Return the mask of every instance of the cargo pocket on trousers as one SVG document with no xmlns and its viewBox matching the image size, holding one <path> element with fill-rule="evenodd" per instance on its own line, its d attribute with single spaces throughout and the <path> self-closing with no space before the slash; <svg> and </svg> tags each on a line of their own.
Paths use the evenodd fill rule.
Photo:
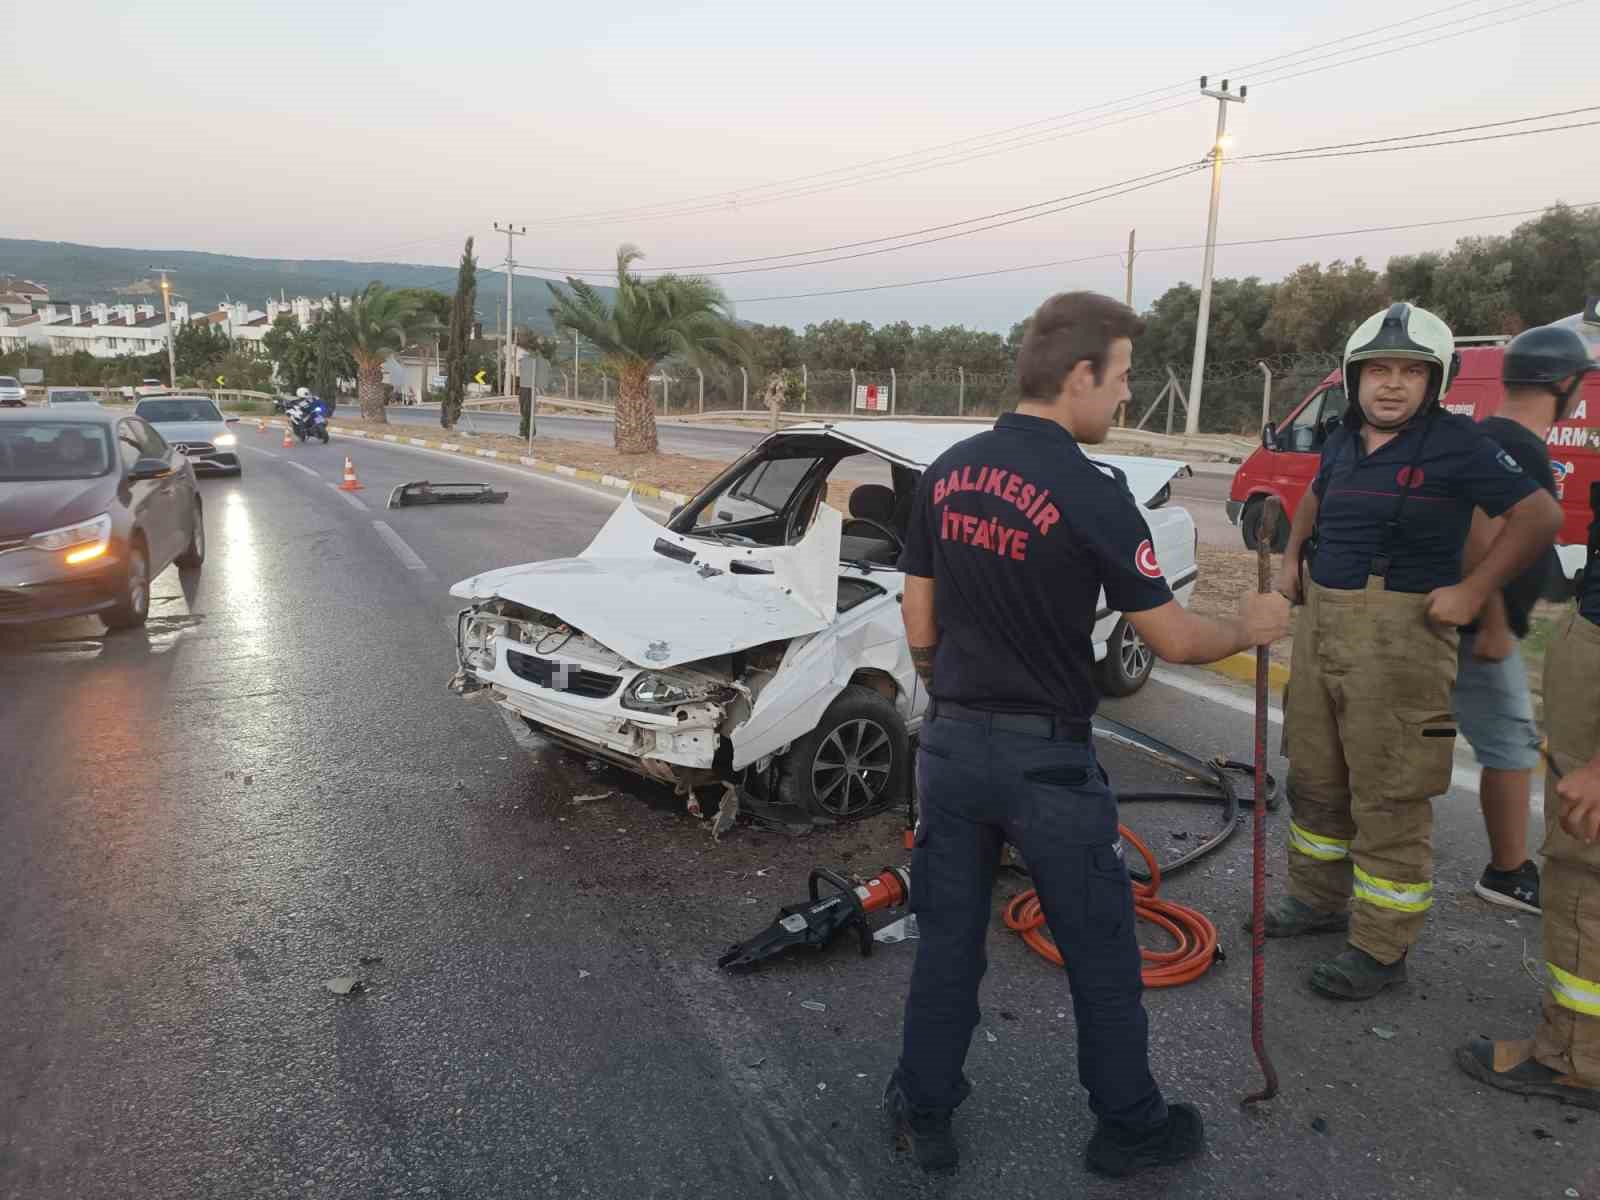
<svg viewBox="0 0 1600 1200">
<path fill-rule="evenodd" d="M 1397 752 L 1386 790 L 1399 799 L 1431 799 L 1449 791 L 1453 769 L 1453 756 L 1457 738 L 1457 727 L 1453 714 L 1397 710 L 1394 715 L 1399 727 Z"/>
<path fill-rule="evenodd" d="M 1094 937 L 1110 941 L 1120 936 L 1133 917 L 1131 881 L 1125 866 L 1123 843 L 1091 847 L 1087 856 L 1086 887 L 1088 893 L 1086 907 L 1088 926 Z"/>
</svg>

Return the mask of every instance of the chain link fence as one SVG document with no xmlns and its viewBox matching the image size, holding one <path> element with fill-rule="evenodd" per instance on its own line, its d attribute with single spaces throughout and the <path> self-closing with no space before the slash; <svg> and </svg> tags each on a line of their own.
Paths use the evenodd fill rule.
<svg viewBox="0 0 1600 1200">
<path fill-rule="evenodd" d="M 785 374 L 799 383 L 800 403 L 785 405 L 785 411 L 836 417 L 856 416 L 993 417 L 1012 409 L 1020 399 L 1012 373 L 968 372 L 959 368 L 910 373 L 895 371 L 728 368 L 696 368 L 679 363 L 664 364 L 651 376 L 651 395 L 659 416 L 678 416 L 739 411 L 765 416 L 767 388 L 775 375 Z M 1312 353 L 1274 356 L 1263 360 L 1212 363 L 1206 370 L 1201 406 L 1201 432 L 1257 436 L 1262 425 L 1264 364 L 1270 373 L 1269 419 L 1278 421 L 1340 362 L 1336 354 Z M 1189 363 L 1160 367 L 1137 367 L 1129 383 L 1134 396 L 1127 407 L 1126 424 L 1164 433 L 1170 405 L 1174 432 L 1182 432 L 1186 422 L 1185 398 L 1189 389 Z M 571 360 L 559 365 L 540 363 L 540 393 L 552 397 L 574 397 L 587 402 L 615 403 L 617 380 L 597 362 L 580 362 L 575 387 Z M 889 407 L 869 410 L 854 406 L 860 389 L 873 386 Z M 1178 380 L 1178 390 L 1169 390 L 1169 378 Z"/>
</svg>

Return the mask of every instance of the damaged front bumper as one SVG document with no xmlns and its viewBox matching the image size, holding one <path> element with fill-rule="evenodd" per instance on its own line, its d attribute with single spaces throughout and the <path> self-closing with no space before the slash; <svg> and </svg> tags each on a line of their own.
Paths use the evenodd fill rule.
<svg viewBox="0 0 1600 1200">
<path fill-rule="evenodd" d="M 738 686 L 707 671 L 681 667 L 670 671 L 648 670 L 630 663 L 564 624 L 518 618 L 484 605 L 458 613 L 457 640 L 459 669 L 449 685 L 460 696 L 487 696 L 557 742 L 664 782 L 690 787 L 717 778 L 723 727 L 738 708 L 749 711 Z"/>
</svg>

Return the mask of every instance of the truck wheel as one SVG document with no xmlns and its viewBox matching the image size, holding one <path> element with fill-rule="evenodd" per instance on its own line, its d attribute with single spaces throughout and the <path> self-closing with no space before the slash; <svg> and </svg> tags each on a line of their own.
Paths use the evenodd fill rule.
<svg viewBox="0 0 1600 1200">
<path fill-rule="evenodd" d="M 1257 495 L 1247 502 L 1241 515 L 1240 524 L 1241 533 L 1246 549 L 1253 551 L 1257 548 L 1257 541 L 1265 498 Z M 1272 551 L 1280 553 L 1285 549 L 1287 541 L 1289 522 L 1281 517 L 1274 532 Z"/>
<path fill-rule="evenodd" d="M 796 741 L 784 757 L 779 793 L 780 800 L 797 805 L 818 816 L 842 822 L 867 818 L 903 796 L 908 775 L 909 745 L 904 723 L 893 703 L 871 688 L 851 684 L 832 702 L 815 729 Z"/>
<path fill-rule="evenodd" d="M 1149 677 L 1153 668 L 1154 654 L 1125 617 L 1121 617 L 1115 624 L 1107 641 L 1107 656 L 1096 665 L 1097 681 L 1103 694 L 1113 697 L 1125 697 L 1139 690 Z"/>
</svg>

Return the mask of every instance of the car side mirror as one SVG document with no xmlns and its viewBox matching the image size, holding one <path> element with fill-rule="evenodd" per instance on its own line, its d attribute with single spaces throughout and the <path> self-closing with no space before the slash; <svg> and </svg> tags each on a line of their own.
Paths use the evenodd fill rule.
<svg viewBox="0 0 1600 1200">
<path fill-rule="evenodd" d="M 1277 429 L 1274 423 L 1268 421 L 1261 430 L 1261 441 L 1264 448 L 1270 451 L 1274 451 L 1278 449 Z"/>
<path fill-rule="evenodd" d="M 136 481 L 163 478 L 175 472 L 164 459 L 152 457 L 145 457 L 137 460 L 129 471 L 129 480 Z"/>
<path fill-rule="evenodd" d="M 671 508 L 669 515 L 669 520 L 675 520 L 684 509 L 684 505 L 679 505 Z"/>
</svg>

